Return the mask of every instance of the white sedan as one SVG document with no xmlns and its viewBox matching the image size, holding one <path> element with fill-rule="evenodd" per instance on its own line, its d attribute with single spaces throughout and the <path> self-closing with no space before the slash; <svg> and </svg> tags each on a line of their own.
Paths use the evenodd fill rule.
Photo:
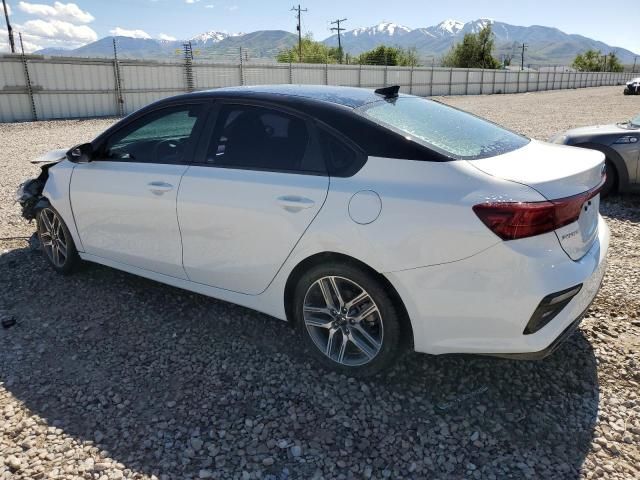
<svg viewBox="0 0 640 480">
<path fill-rule="evenodd" d="M 83 259 L 241 305 L 292 323 L 318 363 L 352 375 L 371 375 L 392 364 L 407 349 L 433 354 L 468 353 L 538 359 L 550 353 L 574 329 L 598 291 L 604 274 L 610 232 L 599 214 L 599 191 L 604 181 L 602 153 L 533 141 L 475 116 L 429 100 L 398 93 L 398 87 L 370 90 L 340 87 L 264 86 L 198 92 L 161 100 L 121 120 L 90 143 L 43 156 L 41 176 L 23 184 L 17 193 L 25 218 L 37 218 L 38 234 L 47 259 L 59 273 L 70 273 Z"/>
</svg>

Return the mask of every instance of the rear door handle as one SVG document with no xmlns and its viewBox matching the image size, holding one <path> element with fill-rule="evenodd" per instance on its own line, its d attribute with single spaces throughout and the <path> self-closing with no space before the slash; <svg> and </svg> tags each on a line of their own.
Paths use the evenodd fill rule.
<svg viewBox="0 0 640 480">
<path fill-rule="evenodd" d="M 161 195 L 173 189 L 173 185 L 165 182 L 159 181 L 154 181 L 149 183 L 148 184 L 149 190 L 156 195 Z"/>
<path fill-rule="evenodd" d="M 277 198 L 277 202 L 281 207 L 287 211 L 294 213 L 301 211 L 301 210 L 310 208 L 314 206 L 315 202 L 309 198 L 293 195 L 285 195 Z"/>
</svg>

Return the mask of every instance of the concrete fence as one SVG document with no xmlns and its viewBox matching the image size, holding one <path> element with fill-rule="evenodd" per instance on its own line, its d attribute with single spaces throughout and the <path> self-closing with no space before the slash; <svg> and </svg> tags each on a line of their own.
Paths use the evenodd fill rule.
<svg viewBox="0 0 640 480">
<path fill-rule="evenodd" d="M 269 84 L 323 84 L 374 88 L 389 85 L 400 85 L 403 92 L 421 96 L 517 93 L 623 84 L 635 75 L 631 73 L 531 71 L 521 71 L 356 65 L 263 63 L 248 61 L 234 63 L 166 62 L 7 55 L 0 57 L 0 122 L 111 116 L 119 116 L 130 113 L 153 101 L 184 92 L 229 86 Z"/>
</svg>

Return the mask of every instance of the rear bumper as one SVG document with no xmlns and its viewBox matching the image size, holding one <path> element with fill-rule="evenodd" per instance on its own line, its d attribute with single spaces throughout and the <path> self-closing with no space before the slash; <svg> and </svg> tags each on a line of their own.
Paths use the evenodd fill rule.
<svg viewBox="0 0 640 480">
<path fill-rule="evenodd" d="M 434 354 L 457 353 L 485 354 L 518 358 L 541 358 L 549 354 L 575 329 L 599 290 L 606 268 L 606 255 L 609 243 L 609 230 L 603 219 L 598 217 L 598 235 L 590 250 L 578 261 L 572 261 L 560 247 L 555 234 L 551 233 L 532 238 L 500 243 L 470 258 L 452 263 L 385 274 L 402 298 L 410 316 L 413 329 L 415 351 Z M 542 299 L 548 295 L 578 284 L 584 285 L 580 291 L 551 322 L 533 334 L 523 334 L 525 327 Z"/>
</svg>

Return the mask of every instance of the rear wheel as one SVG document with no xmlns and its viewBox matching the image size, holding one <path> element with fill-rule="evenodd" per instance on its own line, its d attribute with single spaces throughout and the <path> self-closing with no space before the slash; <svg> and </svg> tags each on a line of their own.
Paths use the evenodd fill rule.
<svg viewBox="0 0 640 480">
<path fill-rule="evenodd" d="M 372 275 L 354 266 L 337 262 L 314 267 L 301 277 L 294 295 L 296 323 L 303 341 L 309 349 L 317 362 L 328 368 L 353 376 L 370 376 L 391 365 L 401 351 L 401 328 L 396 308 L 386 291 Z"/>
<path fill-rule="evenodd" d="M 66 225 L 57 211 L 53 207 L 49 206 L 39 211 L 37 217 L 37 226 L 40 243 L 46 258 L 50 264 L 57 272 L 65 275 L 71 273 L 74 268 L 79 264 L 80 259 L 70 233 Z"/>
</svg>

